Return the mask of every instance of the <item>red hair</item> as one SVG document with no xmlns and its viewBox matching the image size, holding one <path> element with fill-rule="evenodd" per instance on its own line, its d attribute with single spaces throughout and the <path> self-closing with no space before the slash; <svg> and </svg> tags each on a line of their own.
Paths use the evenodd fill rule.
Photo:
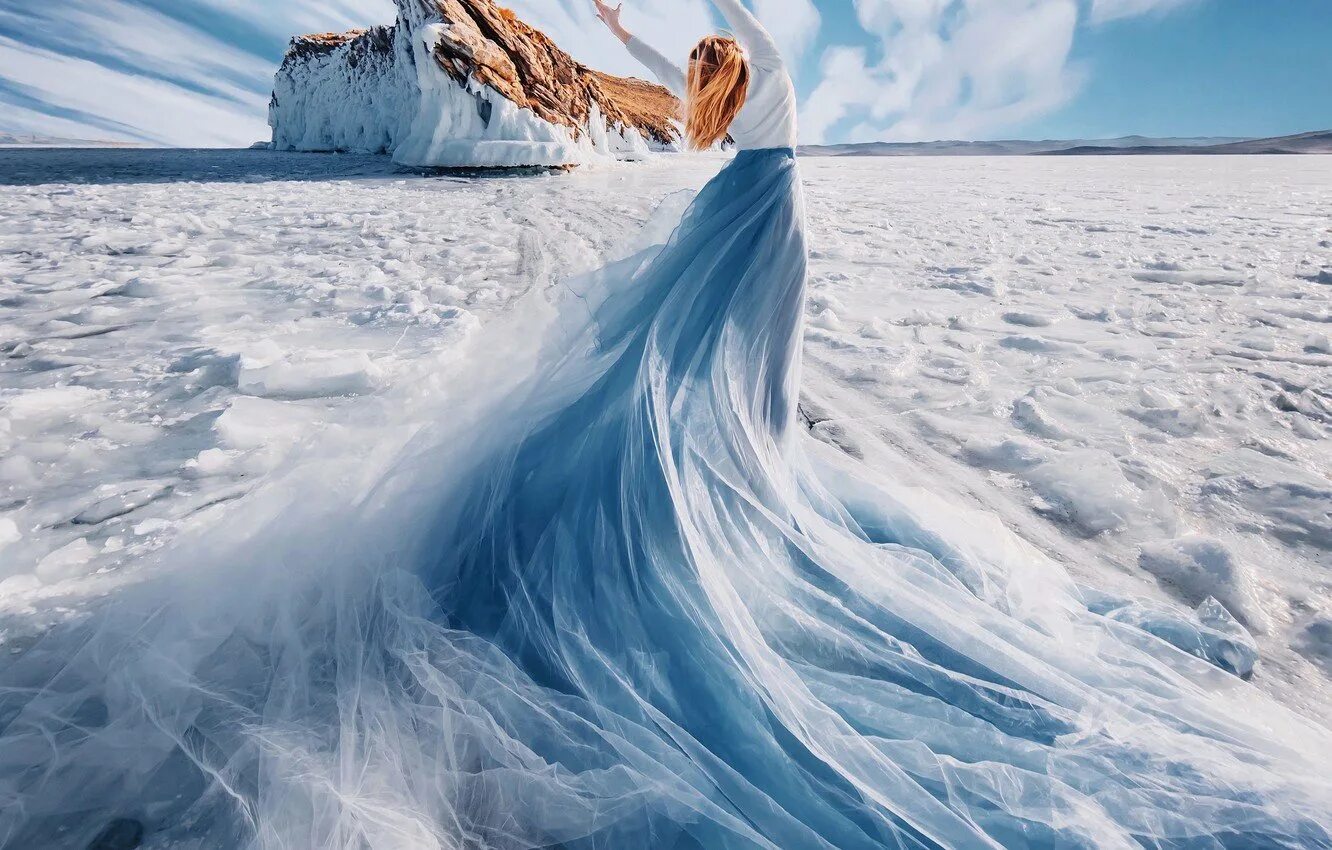
<svg viewBox="0 0 1332 850">
<path fill-rule="evenodd" d="M 690 54 L 686 85 L 687 90 L 685 132 L 689 147 L 698 150 L 710 148 L 725 137 L 731 122 L 745 102 L 750 76 L 749 66 L 738 43 L 731 37 L 713 35 L 702 38 Z"/>
</svg>

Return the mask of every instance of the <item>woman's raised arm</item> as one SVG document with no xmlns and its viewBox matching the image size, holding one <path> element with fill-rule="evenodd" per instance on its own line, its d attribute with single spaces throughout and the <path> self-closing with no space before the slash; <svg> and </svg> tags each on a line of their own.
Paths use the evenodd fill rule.
<svg viewBox="0 0 1332 850">
<path fill-rule="evenodd" d="M 710 0 L 722 14 L 737 39 L 745 48 L 752 63 L 760 67 L 780 67 L 782 63 L 781 55 L 772 37 L 757 19 L 745 6 L 742 0 Z"/>
<path fill-rule="evenodd" d="M 597 16 L 626 47 L 631 55 L 649 70 L 661 84 L 682 100 L 686 97 L 686 80 L 684 71 L 659 52 L 628 31 L 620 22 L 621 3 L 612 8 L 601 0 L 593 0 L 597 12 Z"/>
</svg>

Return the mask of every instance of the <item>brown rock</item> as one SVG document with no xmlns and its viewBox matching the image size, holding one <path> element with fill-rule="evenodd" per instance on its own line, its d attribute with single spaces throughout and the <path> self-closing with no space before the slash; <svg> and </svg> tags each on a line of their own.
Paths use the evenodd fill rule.
<svg viewBox="0 0 1332 850">
<path fill-rule="evenodd" d="M 356 29 L 341 33 L 324 33 L 295 36 L 291 40 L 284 62 L 303 61 L 331 54 L 344 45 L 350 44 L 349 63 L 354 68 L 360 55 L 370 52 L 386 55 L 392 52 L 395 27 L 379 26 L 367 29 Z"/>
<path fill-rule="evenodd" d="M 662 87 L 636 79 L 617 77 L 592 70 L 574 60 L 539 31 L 517 18 L 511 11 L 486 0 L 435 0 L 443 21 L 450 25 L 446 36 L 439 41 L 434 55 L 442 68 L 461 83 L 469 76 L 492 87 L 521 107 L 528 108 L 547 121 L 571 127 L 576 133 L 586 126 L 592 103 L 597 103 L 608 123 L 635 127 L 660 143 L 672 143 L 678 136 L 670 121 L 680 109 L 677 99 Z"/>
<path fill-rule="evenodd" d="M 434 51 L 434 59 L 450 77 L 464 85 L 470 80 L 490 87 L 507 99 L 547 121 L 570 128 L 576 138 L 586 130 L 593 103 L 597 103 L 607 125 L 636 128 L 646 139 L 665 145 L 677 142 L 680 136 L 672 122 L 681 108 L 678 100 L 664 87 L 638 79 L 614 76 L 588 68 L 555 45 L 545 34 L 523 22 L 512 12 L 489 0 L 399 0 L 399 28 L 435 22 L 446 25 Z M 388 53 L 393 50 L 395 27 L 378 27 L 367 30 L 293 37 L 284 64 L 309 61 L 351 43 L 347 61 L 354 69 L 357 57 L 370 52 Z"/>
<path fill-rule="evenodd" d="M 330 54 L 338 47 L 351 41 L 365 33 L 366 29 L 357 29 L 342 33 L 327 33 L 311 34 L 293 37 L 290 44 L 287 55 L 288 59 L 293 58 L 306 59 L 317 56 Z"/>
</svg>

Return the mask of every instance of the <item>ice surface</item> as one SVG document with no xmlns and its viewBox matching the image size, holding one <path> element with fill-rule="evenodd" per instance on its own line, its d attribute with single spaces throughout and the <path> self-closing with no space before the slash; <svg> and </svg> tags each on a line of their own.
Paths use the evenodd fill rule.
<svg viewBox="0 0 1332 850">
<path fill-rule="evenodd" d="M 286 398 L 304 398 L 359 394 L 373 391 L 378 379 L 378 370 L 364 351 L 347 354 L 330 354 L 324 353 L 272 360 L 264 359 L 256 360 L 242 359 L 237 377 L 237 387 L 241 392 L 252 396 Z"/>
<path fill-rule="evenodd" d="M 1330 717 L 1332 659 L 1332 394 L 1328 391 L 1330 292 L 1317 276 L 1329 265 L 1324 210 L 1332 179 L 1321 159 L 820 159 L 803 161 L 813 252 L 803 412 L 815 435 L 947 503 L 985 508 L 1110 600 L 1107 615 L 1198 651 L 1310 714 Z M 596 165 L 568 175 L 498 179 L 425 178 L 396 172 L 388 158 L 256 151 L 0 151 L 0 442 L 0 640 L 15 640 L 133 579 L 139 559 L 192 523 L 219 524 L 257 488 L 283 487 L 285 463 L 326 429 L 341 430 L 372 452 L 413 428 L 394 403 L 521 293 L 640 246 L 644 221 L 657 240 L 721 160 L 699 155 Z M 324 458 L 350 474 L 359 458 Z"/>
</svg>

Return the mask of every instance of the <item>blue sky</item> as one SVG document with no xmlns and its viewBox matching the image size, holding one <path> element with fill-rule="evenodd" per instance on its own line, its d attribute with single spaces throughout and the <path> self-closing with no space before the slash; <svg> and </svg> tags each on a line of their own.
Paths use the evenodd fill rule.
<svg viewBox="0 0 1332 850">
<path fill-rule="evenodd" d="M 1332 127 L 1332 0 L 753 0 L 756 10 L 781 42 L 794 69 L 802 104 L 802 140 L 812 142 L 957 138 L 1099 138 L 1135 133 L 1158 136 L 1273 135 Z M 0 130 L 80 138 L 112 138 L 187 145 L 242 145 L 266 137 L 266 104 L 272 75 L 290 34 L 392 21 L 392 0 L 0 0 Z M 620 73 L 642 73 L 591 16 L 590 0 L 512 0 L 512 7 L 584 62 Z M 704 0 L 626 0 L 625 22 L 665 50 L 683 55 L 692 40 L 715 25 Z"/>
<path fill-rule="evenodd" d="M 1091 29 L 1075 43 L 1073 57 L 1090 71 L 1079 94 L 1068 106 L 1028 125 L 1023 134 L 1056 138 L 1102 136 L 1133 132 L 1149 135 L 1281 135 L 1332 127 L 1332 0 L 1216 0 L 1194 3 L 1169 15 L 1122 20 Z"/>
</svg>

